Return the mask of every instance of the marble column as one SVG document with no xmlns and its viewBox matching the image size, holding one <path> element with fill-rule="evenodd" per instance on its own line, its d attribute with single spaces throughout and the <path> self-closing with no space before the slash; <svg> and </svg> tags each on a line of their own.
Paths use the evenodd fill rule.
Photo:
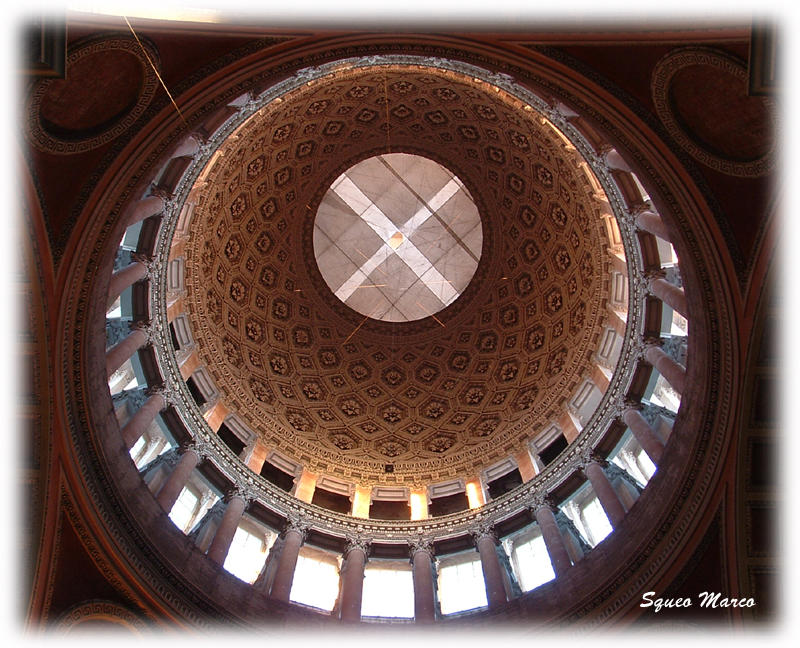
<svg viewBox="0 0 800 648">
<path fill-rule="evenodd" d="M 434 585 L 432 569 L 433 553 L 433 546 L 432 541 L 425 539 L 420 539 L 411 543 L 411 557 L 414 593 L 414 616 L 416 623 L 432 623 L 435 619 Z"/>
<path fill-rule="evenodd" d="M 627 163 L 615 149 L 611 149 L 605 154 L 604 159 L 606 164 L 609 169 L 631 172 L 631 169 Z"/>
<path fill-rule="evenodd" d="M 686 373 L 685 368 L 670 357 L 658 346 L 652 345 L 647 347 L 644 356 L 645 360 L 658 370 L 660 374 L 664 377 L 674 390 L 680 394 L 684 393 L 685 383 L 685 377 Z"/>
<path fill-rule="evenodd" d="M 150 396 L 144 404 L 140 407 L 126 424 L 122 427 L 121 432 L 126 449 L 130 450 L 153 422 L 157 414 L 166 407 L 166 401 L 161 393 L 157 393 Z"/>
<path fill-rule="evenodd" d="M 174 505 L 192 473 L 200 461 L 199 453 L 194 448 L 188 448 L 182 454 L 176 466 L 166 481 L 160 489 L 156 498 L 158 502 L 165 511 L 169 513 Z"/>
<path fill-rule="evenodd" d="M 485 528 L 472 533 L 480 557 L 488 603 L 490 609 L 501 607 L 507 602 L 502 568 L 496 550 L 497 539 L 493 529 Z"/>
<path fill-rule="evenodd" d="M 534 516 L 540 528 L 556 577 L 560 576 L 567 571 L 571 565 L 571 561 L 568 554 L 564 539 L 558 527 L 552 507 L 547 503 L 542 503 L 534 507 Z"/>
<path fill-rule="evenodd" d="M 360 538 L 349 540 L 345 550 L 341 573 L 340 617 L 343 622 L 348 623 L 359 622 L 361 618 L 364 572 L 367 555 L 367 542 Z"/>
<path fill-rule="evenodd" d="M 136 261 L 112 274 L 110 282 L 106 306 L 109 308 L 125 289 L 147 276 L 147 268 L 143 263 Z"/>
<path fill-rule="evenodd" d="M 623 414 L 623 421 L 628 427 L 636 439 L 650 459 L 656 466 L 659 464 L 664 448 L 664 444 L 658 434 L 650 425 L 638 410 L 638 409 L 631 407 L 625 410 Z"/>
<path fill-rule="evenodd" d="M 135 203 L 132 207 L 127 222 L 128 226 L 132 225 L 145 219 L 158 214 L 162 212 L 164 208 L 164 201 L 162 197 L 158 196 L 149 196 Z"/>
<path fill-rule="evenodd" d="M 109 349 L 106 353 L 106 364 L 107 378 L 109 378 L 140 348 L 146 344 L 147 340 L 147 335 L 142 329 L 133 329 L 125 338 Z"/>
<path fill-rule="evenodd" d="M 219 526 L 217 529 L 207 553 L 209 558 L 220 565 L 224 564 L 234 536 L 243 515 L 246 506 L 246 502 L 243 496 L 237 493 L 229 496 L 226 508 Z"/>
<path fill-rule="evenodd" d="M 587 461 L 584 466 L 583 471 L 590 482 L 595 493 L 613 528 L 617 528 L 624 518 L 625 512 L 623 505 L 600 464 L 597 460 L 592 458 Z"/>
<path fill-rule="evenodd" d="M 289 524 L 283 532 L 283 544 L 270 594 L 271 598 L 284 601 L 289 601 L 293 578 L 299 551 L 305 539 L 307 528 L 297 522 Z"/>
<path fill-rule="evenodd" d="M 651 293 L 688 320 L 688 309 L 685 294 L 683 290 L 660 277 L 656 277 L 649 280 L 649 288 Z"/>
<path fill-rule="evenodd" d="M 651 211 L 646 210 L 640 213 L 636 218 L 636 224 L 640 229 L 652 234 L 666 241 L 669 241 L 669 237 L 666 229 L 660 216 Z"/>
</svg>

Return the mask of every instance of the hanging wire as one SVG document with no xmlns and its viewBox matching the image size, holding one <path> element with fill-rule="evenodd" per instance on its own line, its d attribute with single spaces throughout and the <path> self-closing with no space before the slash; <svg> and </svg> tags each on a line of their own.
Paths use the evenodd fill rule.
<svg viewBox="0 0 800 648">
<path fill-rule="evenodd" d="M 123 16 L 123 17 L 131 32 L 141 49 L 150 66 L 155 74 L 176 110 L 184 125 L 188 127 L 188 124 L 184 118 L 178 106 L 148 54 L 128 19 L 127 16 Z"/>
</svg>

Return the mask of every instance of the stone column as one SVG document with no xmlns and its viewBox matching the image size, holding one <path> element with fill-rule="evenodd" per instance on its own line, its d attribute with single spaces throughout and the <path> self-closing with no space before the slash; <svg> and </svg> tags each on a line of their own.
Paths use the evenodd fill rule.
<svg viewBox="0 0 800 648">
<path fill-rule="evenodd" d="M 497 538 L 492 528 L 485 527 L 473 532 L 473 537 L 480 556 L 488 604 L 490 609 L 495 609 L 504 605 L 507 602 L 502 569 L 496 550 Z"/>
<path fill-rule="evenodd" d="M 133 205 L 127 221 L 128 226 L 132 225 L 145 219 L 158 214 L 162 212 L 164 208 L 164 201 L 162 197 L 158 196 L 150 196 L 138 201 Z"/>
<path fill-rule="evenodd" d="M 432 623 L 435 619 L 434 582 L 433 583 L 432 562 L 434 553 L 432 541 L 426 538 L 420 538 L 410 543 L 414 594 L 414 616 L 416 623 Z"/>
<path fill-rule="evenodd" d="M 174 505 L 192 473 L 200 461 L 199 453 L 193 448 L 187 448 L 182 454 L 175 468 L 160 489 L 156 498 L 158 502 L 165 511 L 169 513 Z"/>
<path fill-rule="evenodd" d="M 140 348 L 146 344 L 147 340 L 147 335 L 142 329 L 134 329 L 121 341 L 109 349 L 106 353 L 106 364 L 107 378 L 110 378 L 114 373 L 119 368 Z"/>
<path fill-rule="evenodd" d="M 602 467 L 596 458 L 591 457 L 586 460 L 582 470 L 590 482 L 594 491 L 598 498 L 611 524 L 612 528 L 617 528 L 624 518 L 625 514 L 624 508 L 616 492 L 611 484 Z"/>
<path fill-rule="evenodd" d="M 348 542 L 344 554 L 344 559 L 341 570 L 341 583 L 340 616 L 341 620 L 346 623 L 360 622 L 363 590 L 364 571 L 366 563 L 368 543 L 364 538 L 351 538 Z"/>
<path fill-rule="evenodd" d="M 651 211 L 646 210 L 642 212 L 637 216 L 635 221 L 638 228 L 654 235 L 666 241 L 670 240 L 666 229 L 660 216 Z"/>
<path fill-rule="evenodd" d="M 615 149 L 611 149 L 606 153 L 604 157 L 606 165 L 609 169 L 631 172 L 631 169 L 627 163 Z"/>
<path fill-rule="evenodd" d="M 680 394 L 684 393 L 685 383 L 685 377 L 686 373 L 685 368 L 670 357 L 659 347 L 654 345 L 651 345 L 646 348 L 644 355 L 645 360 L 658 370 L 661 375 L 667 380 L 674 390 Z"/>
<path fill-rule="evenodd" d="M 637 409 L 633 407 L 628 407 L 623 414 L 623 421 L 628 427 L 651 461 L 657 466 L 661 458 L 664 448 L 664 444 L 656 432 L 648 423 Z"/>
<path fill-rule="evenodd" d="M 651 293 L 688 320 L 688 309 L 684 290 L 659 277 L 649 279 L 649 289 Z"/>
<path fill-rule="evenodd" d="M 560 576 L 567 571 L 571 565 L 571 563 L 563 537 L 558 527 L 552 507 L 549 503 L 544 502 L 534 506 L 534 516 L 540 528 L 556 577 Z"/>
<path fill-rule="evenodd" d="M 147 276 L 147 267 L 142 263 L 137 261 L 112 274 L 109 289 L 106 306 L 109 308 L 125 289 Z"/>
<path fill-rule="evenodd" d="M 136 412 L 121 430 L 121 432 L 126 449 L 130 450 L 142 435 L 153 422 L 157 414 L 166 407 L 166 401 L 161 393 L 157 393 L 150 396 L 147 400 Z"/>
<path fill-rule="evenodd" d="M 293 578 L 299 551 L 305 539 L 307 528 L 298 521 L 293 521 L 283 530 L 283 545 L 279 559 L 271 591 L 270 597 L 278 600 L 289 601 Z"/>
<path fill-rule="evenodd" d="M 243 496 L 237 493 L 232 493 L 227 498 L 227 505 L 219 526 L 216 531 L 214 538 L 208 550 L 207 555 L 209 558 L 220 565 L 223 565 L 227 556 L 230 546 L 244 512 L 246 506 L 246 502 Z"/>
</svg>

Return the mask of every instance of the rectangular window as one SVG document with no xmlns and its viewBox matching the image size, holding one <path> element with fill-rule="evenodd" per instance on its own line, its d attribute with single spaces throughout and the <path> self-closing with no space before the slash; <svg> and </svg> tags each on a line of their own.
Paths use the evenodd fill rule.
<svg viewBox="0 0 800 648">
<path fill-rule="evenodd" d="M 529 591 L 548 581 L 552 580 L 555 576 L 547 549 L 542 534 L 538 532 L 514 542 L 511 554 L 513 566 L 518 580 L 523 591 Z"/>
<path fill-rule="evenodd" d="M 338 556 L 308 547 L 301 547 L 295 569 L 290 596 L 291 601 L 327 611 L 332 610 L 338 596 L 339 588 L 339 575 Z"/>
<path fill-rule="evenodd" d="M 488 605 L 483 575 L 479 556 L 475 554 L 467 554 L 456 560 L 440 560 L 438 571 L 438 591 L 441 610 L 443 615 L 484 607 Z"/>
<path fill-rule="evenodd" d="M 400 563 L 380 561 L 374 561 L 367 564 L 365 569 L 361 615 L 367 617 L 414 618 L 414 598 L 413 577 L 410 565 Z"/>
<path fill-rule="evenodd" d="M 269 550 L 277 535 L 264 529 L 260 529 L 244 520 L 242 524 L 237 528 L 224 564 L 225 569 L 245 582 L 252 583 L 257 579 L 264 565 Z"/>
<path fill-rule="evenodd" d="M 169 514 L 169 517 L 178 528 L 185 533 L 187 532 L 187 527 L 191 520 L 199 500 L 199 496 L 194 492 L 188 488 L 184 487 Z"/>
</svg>

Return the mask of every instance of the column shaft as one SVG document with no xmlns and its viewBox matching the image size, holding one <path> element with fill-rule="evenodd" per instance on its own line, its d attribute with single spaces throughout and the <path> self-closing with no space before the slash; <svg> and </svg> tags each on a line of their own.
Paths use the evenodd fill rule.
<svg viewBox="0 0 800 648">
<path fill-rule="evenodd" d="M 541 506 L 535 512 L 535 517 L 540 528 L 553 568 L 554 572 L 557 577 L 563 574 L 572 565 L 563 538 L 556 522 L 554 513 L 549 506 Z"/>
<path fill-rule="evenodd" d="M 128 226 L 132 225 L 145 219 L 160 213 L 164 208 L 164 202 L 162 198 L 157 196 L 150 196 L 139 201 L 133 205 L 128 221 Z"/>
<path fill-rule="evenodd" d="M 684 392 L 685 384 L 685 368 L 670 357 L 660 348 L 655 346 L 649 346 L 645 352 L 645 358 L 650 364 L 656 368 L 659 372 L 680 395 Z"/>
<path fill-rule="evenodd" d="M 617 494 L 599 463 L 591 460 L 583 470 L 589 480 L 611 524 L 612 528 L 617 528 L 624 518 L 625 514 L 624 508 Z"/>
<path fill-rule="evenodd" d="M 186 484 L 191 474 L 199 462 L 199 455 L 194 449 L 188 449 L 182 455 L 175 468 L 169 477 L 160 489 L 156 499 L 164 510 L 169 513 L 177 500 L 180 493 Z"/>
<path fill-rule="evenodd" d="M 128 336 L 112 347 L 106 353 L 106 369 L 108 379 L 118 369 L 141 347 L 147 342 L 147 335 L 141 330 L 135 328 Z"/>
<path fill-rule="evenodd" d="M 270 596 L 275 599 L 285 601 L 289 600 L 298 555 L 304 539 L 303 533 L 299 529 L 290 528 L 285 531 L 283 547 L 280 554 Z"/>
<path fill-rule="evenodd" d="M 245 500 L 240 496 L 237 495 L 232 497 L 228 503 L 219 526 L 207 553 L 208 557 L 219 564 L 223 565 L 227 556 L 229 549 L 237 528 L 245 509 Z"/>
<path fill-rule="evenodd" d="M 340 605 L 341 621 L 346 622 L 360 622 L 363 590 L 364 569 L 366 562 L 366 553 L 359 547 L 353 547 L 347 554 L 341 572 L 341 598 Z"/>
<path fill-rule="evenodd" d="M 146 277 L 147 273 L 147 267 L 142 263 L 137 261 L 113 273 L 110 281 L 107 302 L 107 307 L 110 307 L 116 299 L 121 295 L 124 290 L 136 282 Z"/>
<path fill-rule="evenodd" d="M 435 621 L 434 585 L 433 581 L 431 555 L 427 550 L 417 549 L 412 556 L 412 569 L 414 592 L 414 615 L 416 623 L 429 623 Z"/>
<path fill-rule="evenodd" d="M 159 412 L 166 407 L 166 402 L 164 398 L 161 394 L 154 394 L 142 405 L 125 425 L 122 429 L 121 432 L 126 449 L 130 450 L 133 446 L 152 423 Z"/>
<path fill-rule="evenodd" d="M 643 417 L 639 411 L 633 408 L 628 408 L 623 415 L 623 421 L 629 428 L 636 439 L 653 463 L 657 466 L 661 458 L 664 448 L 664 444 L 656 432 Z"/>
<path fill-rule="evenodd" d="M 650 211 L 645 211 L 636 216 L 636 223 L 639 228 L 652 234 L 666 241 L 669 241 L 669 237 L 666 229 L 660 216 Z"/>
<path fill-rule="evenodd" d="M 688 319 L 688 311 L 686 299 L 684 291 L 680 288 L 659 277 L 650 280 L 649 284 L 651 293 L 660 299 L 666 304 L 683 316 Z"/>
<path fill-rule="evenodd" d="M 489 607 L 491 609 L 503 606 L 506 602 L 506 596 L 503 578 L 503 573 L 495 547 L 495 539 L 490 535 L 486 534 L 480 536 L 477 541 L 477 546 L 480 557 Z"/>
</svg>

